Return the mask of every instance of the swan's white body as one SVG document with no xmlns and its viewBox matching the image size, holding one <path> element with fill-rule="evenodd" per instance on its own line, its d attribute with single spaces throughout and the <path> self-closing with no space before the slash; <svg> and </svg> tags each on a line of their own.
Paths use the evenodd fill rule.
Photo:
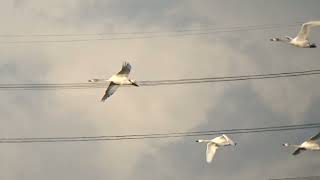
<svg viewBox="0 0 320 180">
<path fill-rule="evenodd" d="M 319 144 L 315 141 L 320 138 L 320 132 L 314 136 L 311 137 L 311 138 L 299 145 L 292 145 L 287 143 L 283 144 L 283 145 L 287 147 L 291 146 L 296 148 L 296 149 L 293 153 L 293 155 L 297 155 L 301 153 L 301 151 L 306 150 L 316 151 L 320 151 L 320 144 Z"/>
<path fill-rule="evenodd" d="M 273 38 L 269 40 L 274 41 L 278 41 L 287 43 L 297 47 L 304 48 L 315 48 L 317 47 L 316 44 L 310 42 L 309 39 L 310 29 L 313 27 L 320 26 L 320 21 L 309 21 L 311 22 L 304 23 L 302 26 L 300 31 L 295 38 L 292 38 L 287 36 L 284 38 Z"/>
<path fill-rule="evenodd" d="M 202 139 L 195 141 L 200 143 L 202 142 L 207 143 L 206 155 L 206 159 L 207 163 L 211 163 L 211 162 L 215 155 L 216 151 L 219 147 L 224 146 L 236 145 L 230 138 L 223 134 L 223 135 L 210 140 L 202 140 Z"/>
<path fill-rule="evenodd" d="M 129 63 L 125 62 L 124 61 L 121 71 L 116 74 L 112 76 L 108 79 L 92 79 L 88 81 L 91 82 L 110 82 L 110 83 L 104 95 L 101 100 L 103 102 L 109 97 L 117 90 L 119 86 L 125 85 L 129 85 L 138 86 L 138 85 L 135 80 L 129 79 L 129 74 L 131 69 L 131 65 Z"/>
</svg>

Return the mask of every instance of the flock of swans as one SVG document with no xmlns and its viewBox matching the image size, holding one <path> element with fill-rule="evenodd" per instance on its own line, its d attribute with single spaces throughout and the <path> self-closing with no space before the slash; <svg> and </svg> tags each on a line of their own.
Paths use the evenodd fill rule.
<svg viewBox="0 0 320 180">
<path fill-rule="evenodd" d="M 139 86 L 135 80 L 128 78 L 131 70 L 131 66 L 128 62 L 124 62 L 120 71 L 116 74 L 112 76 L 108 79 L 90 79 L 89 82 L 97 83 L 98 82 L 110 82 L 110 83 L 104 95 L 101 100 L 103 102 L 112 95 L 114 94 L 118 87 L 125 85 Z M 269 40 L 279 42 L 284 42 L 300 48 L 315 48 L 318 46 L 314 43 L 311 43 L 309 40 L 310 29 L 313 27 L 320 26 L 320 21 L 311 21 L 303 24 L 300 31 L 296 37 L 294 38 L 287 36 L 284 38 L 273 38 Z M 202 140 L 202 139 L 195 141 L 201 143 L 207 143 L 206 156 L 206 162 L 211 163 L 215 155 L 218 148 L 225 146 L 234 146 L 237 144 L 228 136 L 224 134 L 215 138 L 210 140 Z M 316 151 L 320 151 L 320 144 L 316 142 L 320 137 L 320 132 L 312 137 L 311 138 L 299 145 L 293 145 L 286 143 L 282 146 L 289 147 L 291 146 L 297 149 L 291 154 L 296 155 L 301 153 L 302 151 L 307 150 Z"/>
<path fill-rule="evenodd" d="M 207 163 L 211 163 L 212 160 L 215 155 L 217 150 L 219 147 L 228 146 L 235 146 L 236 144 L 233 140 L 224 134 L 222 135 L 210 140 L 202 140 L 202 139 L 195 141 L 202 143 L 202 142 L 207 143 L 206 155 L 206 159 Z M 319 139 L 320 139 L 320 132 L 319 132 L 306 141 L 299 145 L 293 145 L 286 143 L 282 144 L 284 145 L 282 146 L 289 147 L 291 146 L 296 148 L 292 155 L 297 155 L 306 150 L 315 151 L 320 151 L 320 144 L 315 141 Z"/>
</svg>

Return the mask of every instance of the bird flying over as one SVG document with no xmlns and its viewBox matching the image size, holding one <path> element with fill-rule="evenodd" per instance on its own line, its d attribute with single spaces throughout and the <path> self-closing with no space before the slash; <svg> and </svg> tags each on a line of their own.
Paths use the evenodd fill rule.
<svg viewBox="0 0 320 180">
<path fill-rule="evenodd" d="M 195 141 L 202 143 L 202 142 L 207 143 L 206 155 L 206 159 L 207 163 L 211 163 L 215 155 L 218 148 L 222 146 L 230 146 L 230 145 L 234 146 L 236 145 L 229 137 L 224 134 L 223 135 L 210 140 L 202 140 L 202 139 Z"/>
<path fill-rule="evenodd" d="M 320 139 L 320 131 L 319 133 L 313 136 L 301 144 L 299 145 L 293 145 L 286 143 L 282 145 L 288 147 L 290 146 L 295 147 L 296 147 L 295 151 L 291 154 L 293 155 L 297 155 L 301 153 L 303 151 L 307 150 L 316 151 L 320 151 L 320 144 L 315 141 L 319 139 Z"/>
<path fill-rule="evenodd" d="M 112 76 L 108 79 L 90 79 L 89 82 L 94 82 L 92 83 L 101 82 L 110 82 L 110 83 L 104 95 L 101 100 L 103 102 L 112 95 L 114 94 L 117 89 L 121 86 L 126 85 L 139 86 L 136 81 L 129 78 L 129 74 L 131 70 L 131 66 L 128 62 L 124 62 L 122 66 L 122 69 L 116 74 Z"/>
<path fill-rule="evenodd" d="M 313 27 L 320 26 L 320 21 L 309 21 L 311 22 L 304 23 L 301 28 L 300 31 L 295 38 L 290 38 L 292 37 L 287 36 L 284 38 L 272 38 L 269 40 L 274 41 L 284 42 L 292 45 L 297 47 L 304 48 L 315 48 L 318 46 L 314 43 L 311 43 L 309 40 L 309 36 L 311 28 Z"/>
</svg>

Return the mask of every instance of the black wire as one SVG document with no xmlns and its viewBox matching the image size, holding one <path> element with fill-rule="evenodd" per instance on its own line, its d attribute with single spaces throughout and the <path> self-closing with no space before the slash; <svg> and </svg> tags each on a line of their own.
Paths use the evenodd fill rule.
<svg viewBox="0 0 320 180">
<path fill-rule="evenodd" d="M 292 77 L 303 76 L 320 75 L 320 69 L 314 69 L 316 70 L 311 70 L 292 72 L 277 73 L 263 74 L 246 75 L 238 76 L 213 77 L 202 78 L 182 79 L 166 80 L 144 81 L 138 81 L 139 86 L 149 86 L 172 85 L 187 84 L 206 83 L 225 82 L 240 81 L 249 80 L 268 79 L 277 78 Z M 63 83 L 57 84 L 59 83 L 55 83 L 49 84 L 40 83 L 38 84 L 0 84 L 0 90 L 47 90 L 70 89 L 83 89 L 102 88 L 106 88 L 108 84 L 106 83 Z M 131 87 L 130 85 L 125 87 Z"/>
<path fill-rule="evenodd" d="M 82 33 L 74 34 L 76 33 L 64 34 L 0 34 L 0 37 L 5 38 L 14 38 L 19 37 L 17 38 L 26 37 L 64 37 L 73 36 L 71 37 L 78 36 L 95 36 L 116 35 L 130 35 L 151 34 L 156 34 L 171 33 L 175 33 L 205 31 L 228 30 L 234 30 L 252 28 L 275 28 L 288 27 L 301 25 L 301 22 L 295 22 L 297 23 L 285 24 L 269 24 L 251 25 L 243 26 L 223 27 L 204 27 L 188 29 L 179 29 L 168 31 L 145 31 L 125 32 L 115 32 L 95 33 Z"/>
<path fill-rule="evenodd" d="M 166 80 L 150 81 L 139 81 L 142 83 L 157 82 L 155 83 L 162 82 L 180 81 L 190 81 L 205 80 L 222 79 L 228 79 L 239 78 L 256 77 L 269 76 L 286 75 L 297 74 L 314 73 L 319 73 L 320 71 L 320 69 L 313 69 L 311 70 L 300 71 L 288 72 L 276 73 L 258 74 L 247 75 L 231 76 L 225 76 L 217 77 L 199 78 L 189 78 L 181 79 L 169 80 L 171 79 Z"/>
<path fill-rule="evenodd" d="M 252 128 L 248 128 L 246 129 L 239 129 L 219 130 L 215 130 L 199 131 L 179 132 L 162 133 L 144 134 L 131 134 L 123 135 L 103 136 L 88 136 L 68 137 L 64 137 L 44 138 L 0 138 L 0 141 L 5 140 L 29 140 L 48 139 L 79 139 L 102 138 L 112 138 L 131 137 L 136 137 L 155 136 L 160 136 L 175 135 L 194 134 L 213 133 L 219 132 L 221 131 L 225 132 L 240 131 L 248 131 L 252 130 Z M 316 126 L 316 127 L 320 126 L 320 123 L 310 123 L 308 124 L 293 125 L 279 126 L 273 126 L 258 128 L 253 128 L 256 130 L 272 129 L 283 128 L 290 128 L 305 127 Z"/>
<path fill-rule="evenodd" d="M 174 37 L 180 37 L 195 36 L 206 35 L 214 33 L 225 33 L 232 32 L 247 31 L 266 30 L 270 30 L 276 28 L 280 28 L 278 27 L 259 27 L 255 28 L 241 29 L 228 30 L 212 31 L 196 32 L 186 33 L 166 34 L 155 35 L 141 36 L 121 37 L 102 38 L 90 39 L 77 39 L 57 40 L 36 40 L 16 41 L 0 41 L 0 44 L 22 44 L 26 43 L 30 44 L 37 43 L 59 43 L 74 42 L 78 42 L 99 41 L 104 41 L 125 40 L 132 40 L 145 39 L 149 39 L 165 37 L 171 38 Z M 297 25 L 291 25 L 292 27 Z M 291 26 L 287 26 L 285 27 L 289 27 Z"/>
<path fill-rule="evenodd" d="M 305 177 L 299 177 L 287 178 L 273 179 L 268 179 L 271 180 L 320 180 L 320 176 L 309 176 Z"/>
<path fill-rule="evenodd" d="M 134 135 L 110 136 L 101 136 L 79 137 L 67 137 L 45 138 L 1 138 L 0 143 L 38 143 L 61 142 L 72 142 L 95 141 L 110 141 L 129 140 L 152 139 L 176 138 L 181 137 L 190 137 L 203 136 L 223 134 L 248 134 L 252 133 L 271 132 L 283 131 L 298 130 L 316 128 L 320 128 L 320 123 L 315 123 L 313 124 L 298 125 L 284 126 L 276 126 L 260 128 L 235 129 L 224 130 L 204 131 L 197 131 L 197 133 L 188 133 L 180 134 L 176 133 L 166 134 L 156 134 Z"/>
</svg>

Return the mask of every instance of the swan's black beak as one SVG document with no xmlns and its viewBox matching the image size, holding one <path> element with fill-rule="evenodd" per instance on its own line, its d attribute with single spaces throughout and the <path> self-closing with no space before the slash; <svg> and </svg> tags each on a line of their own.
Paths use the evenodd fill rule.
<svg viewBox="0 0 320 180">
<path fill-rule="evenodd" d="M 135 82 L 132 82 L 132 85 L 138 87 L 140 86 Z"/>
</svg>

